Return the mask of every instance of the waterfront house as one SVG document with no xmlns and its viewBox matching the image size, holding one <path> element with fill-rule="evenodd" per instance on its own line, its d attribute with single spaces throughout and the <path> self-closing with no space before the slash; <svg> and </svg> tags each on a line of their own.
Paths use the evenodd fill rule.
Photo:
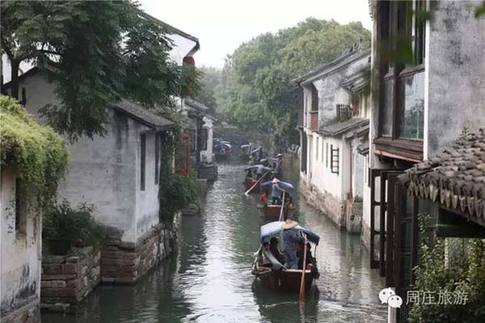
<svg viewBox="0 0 485 323">
<path fill-rule="evenodd" d="M 3 124 L 1 132 L 0 190 L 0 321 L 4 323 L 31 322 L 40 321 L 41 261 L 42 239 L 42 217 L 45 210 L 45 205 L 49 204 L 55 192 L 55 188 L 59 180 L 63 176 L 67 161 L 67 152 L 62 139 L 49 128 L 41 126 L 30 116 L 26 114 L 23 108 L 14 99 L 1 96 L 0 106 L 1 120 L 10 124 Z M 48 185 L 54 190 L 49 190 Z"/>
<path fill-rule="evenodd" d="M 101 255 L 101 279 L 106 282 L 133 283 L 141 277 L 161 259 L 171 252 L 171 243 L 174 236 L 173 228 L 160 222 L 158 193 L 160 164 L 160 148 L 161 136 L 173 126 L 172 122 L 157 114 L 148 111 L 140 105 L 126 99 L 122 99 L 108 107 L 108 120 L 105 135 L 91 138 L 82 137 L 70 144 L 68 148 L 71 158 L 69 167 L 65 180 L 60 186 L 58 192 L 58 200 L 67 199 L 74 207 L 81 203 L 86 203 L 94 206 L 94 214 L 96 221 L 109 228 L 110 238 Z M 38 110 L 48 104 L 58 104 L 58 99 L 55 93 L 55 84 L 51 83 L 37 68 L 32 68 L 19 76 L 22 93 L 22 102 L 27 110 L 37 116 Z M 173 42 L 171 57 L 180 65 L 194 63 L 192 55 L 199 49 L 198 39 L 148 15 L 142 14 L 162 25 Z M 5 83 L 2 90 L 8 91 L 10 83 Z"/>
<path fill-rule="evenodd" d="M 295 80 L 302 89 L 301 124 L 300 131 L 302 152 L 300 177 L 305 198 L 315 207 L 325 213 L 339 226 L 351 232 L 360 232 L 364 191 L 364 179 L 367 167 L 367 158 L 358 152 L 365 153 L 368 137 L 368 118 L 369 114 L 368 103 L 368 88 L 370 65 L 370 50 L 361 49 L 357 44 L 332 62 L 323 65 Z"/>
<path fill-rule="evenodd" d="M 0 315 L 2 322 L 9 323 L 17 322 L 22 318 L 28 318 L 33 321 L 40 319 L 39 305 L 40 301 L 41 251 L 41 216 L 33 212 L 20 212 L 19 207 L 22 201 L 16 190 L 16 174 L 12 168 L 2 167 L 1 172 L 0 204 L 1 224 L 1 245 L 0 278 L 1 310 Z"/>
<path fill-rule="evenodd" d="M 407 170 L 424 161 L 434 162 L 429 158 L 456 140 L 465 128 L 476 133 L 485 123 L 485 88 L 482 83 L 485 78 L 485 20 L 475 17 L 475 9 L 480 5 L 480 1 L 415 1 L 371 1 L 371 14 L 373 19 L 372 54 L 372 105 L 369 140 L 370 188 L 370 203 L 364 211 L 362 237 L 363 242 L 370 250 L 372 267 L 379 268 L 381 275 L 386 277 L 387 286 L 395 287 L 401 296 L 405 295 L 413 280 L 412 268 L 417 265 L 417 211 L 422 203 L 416 203 L 415 194 L 429 195 L 429 183 L 423 186 L 420 180 L 412 185 L 410 191 L 403 190 L 398 177 Z M 432 200 L 436 201 L 436 194 L 450 193 L 446 187 L 436 188 L 433 183 Z M 483 183 L 474 183 L 473 178 L 466 176 L 461 178 L 462 184 L 483 185 Z M 454 199 L 470 199 L 472 194 L 452 193 Z M 406 309 L 400 311 L 400 318 L 406 320 Z M 472 211 L 457 204 L 462 213 Z M 472 164 L 480 162 L 475 157 L 467 161 Z M 409 53 L 403 56 L 395 53 Z M 467 154 L 462 162 L 466 163 Z"/>
</svg>

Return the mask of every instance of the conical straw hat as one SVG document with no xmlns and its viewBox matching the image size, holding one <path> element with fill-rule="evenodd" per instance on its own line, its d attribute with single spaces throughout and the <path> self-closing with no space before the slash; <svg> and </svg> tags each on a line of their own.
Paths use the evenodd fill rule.
<svg viewBox="0 0 485 323">
<path fill-rule="evenodd" d="M 297 226 L 298 224 L 299 223 L 290 219 L 287 219 L 282 225 L 282 229 L 285 230 L 291 229 Z"/>
</svg>

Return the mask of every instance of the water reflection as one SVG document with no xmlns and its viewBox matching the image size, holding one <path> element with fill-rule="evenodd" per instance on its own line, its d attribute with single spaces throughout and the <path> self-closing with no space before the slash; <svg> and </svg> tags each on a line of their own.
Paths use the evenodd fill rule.
<svg viewBox="0 0 485 323">
<path fill-rule="evenodd" d="M 378 303 L 377 294 L 383 284 L 377 273 L 368 268 L 369 257 L 361 246 L 358 236 L 352 236 L 340 231 L 325 217 L 316 213 L 303 202 L 299 203 L 299 221 L 321 234 L 321 242 L 317 249 L 317 257 L 321 276 L 307 295 L 305 304 L 301 309 L 297 301 L 298 295 L 277 293 L 263 288 L 254 280 L 250 272 L 254 252 L 258 247 L 259 226 L 263 224 L 262 216 L 256 208 L 257 200 L 254 196 L 247 197 L 243 195 L 243 165 L 221 165 L 219 179 L 209 191 L 204 209 L 205 215 L 180 218 L 178 250 L 176 256 L 151 272 L 134 286 L 101 286 L 81 305 L 77 316 L 66 316 L 55 314 L 43 315 L 43 323 L 73 322 L 133 323 L 166 322 L 365 322 L 385 322 L 385 309 Z M 298 183 L 297 167 L 286 169 L 286 174 L 293 183 Z"/>
</svg>

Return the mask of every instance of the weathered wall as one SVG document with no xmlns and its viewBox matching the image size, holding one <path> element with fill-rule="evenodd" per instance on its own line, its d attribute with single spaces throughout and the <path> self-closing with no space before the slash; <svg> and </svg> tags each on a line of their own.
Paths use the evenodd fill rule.
<svg viewBox="0 0 485 323">
<path fill-rule="evenodd" d="M 145 191 L 140 191 L 140 134 L 150 129 L 120 112 L 108 110 L 108 118 L 109 122 L 106 126 L 107 133 L 102 137 L 96 135 L 93 139 L 82 137 L 68 146 L 70 159 L 68 172 L 64 181 L 60 184 L 58 193 L 60 198 L 65 198 L 75 206 L 81 203 L 87 203 L 95 206 L 95 220 L 107 226 L 113 227 L 123 232 L 122 241 L 136 242 L 138 238 L 158 223 L 158 187 L 155 183 L 155 138 L 153 133 L 146 132 L 146 148 Z M 54 92 L 55 86 L 39 74 L 23 79 L 21 86 L 26 88 L 27 99 L 26 106 L 27 110 L 38 116 L 38 110 L 45 105 L 58 103 Z"/>
<path fill-rule="evenodd" d="M 319 126 L 321 127 L 333 122 L 337 116 L 336 109 L 336 104 L 351 104 L 351 94 L 340 86 L 341 82 L 348 77 L 364 69 L 368 66 L 368 54 L 356 60 L 346 66 L 339 69 L 335 72 L 325 76 L 312 82 L 318 92 L 319 104 Z M 304 100 L 307 100 L 309 95 L 311 98 L 311 91 L 304 91 Z"/>
<path fill-rule="evenodd" d="M 433 11 L 433 17 L 429 24 L 428 36 L 426 52 L 427 56 L 425 70 L 429 81 L 428 86 L 428 97 L 425 116 L 425 159 L 445 145 L 455 140 L 465 126 L 473 130 L 485 126 L 485 21 L 483 17 L 478 19 L 474 17 L 474 10 L 482 1 L 461 1 L 438 1 Z"/>
<path fill-rule="evenodd" d="M 201 151 L 201 161 L 204 162 L 208 163 L 212 163 L 214 159 L 213 146 L 213 121 L 212 119 L 207 117 L 203 117 L 204 124 L 204 128 L 207 129 L 208 140 L 207 143 L 207 149 Z M 235 149 L 235 147 L 232 148 Z"/>
<path fill-rule="evenodd" d="M 3 322 L 35 322 L 39 320 L 40 277 L 41 271 L 40 265 L 41 251 L 41 215 L 34 211 L 26 213 L 21 226 L 22 230 L 16 230 L 16 207 L 15 202 L 16 182 L 14 173 L 11 169 L 3 168 L 1 174 L 0 209 L 1 239 L 0 276 L 0 293 L 1 297 L 0 314 Z"/>
<path fill-rule="evenodd" d="M 121 241 L 119 236 L 114 233 L 113 234 L 103 248 L 102 253 L 101 270 L 102 282 L 115 283 L 129 284 L 134 283 L 149 270 L 173 252 L 176 237 L 175 231 L 171 225 L 160 224 L 148 231 L 134 243 Z"/>
<path fill-rule="evenodd" d="M 146 128 L 135 125 L 135 136 L 134 141 L 137 141 L 133 145 L 136 149 L 137 156 L 136 161 L 136 180 L 135 184 L 136 200 L 135 214 L 136 220 L 136 236 L 129 240 L 123 235 L 123 241 L 135 241 L 148 232 L 159 223 L 159 211 L 158 188 L 158 184 L 155 184 L 155 133 L 146 133 L 146 148 L 145 171 L 145 190 L 140 190 L 140 177 L 141 175 L 140 160 L 141 149 L 140 138 L 141 131 L 146 130 Z"/>
</svg>

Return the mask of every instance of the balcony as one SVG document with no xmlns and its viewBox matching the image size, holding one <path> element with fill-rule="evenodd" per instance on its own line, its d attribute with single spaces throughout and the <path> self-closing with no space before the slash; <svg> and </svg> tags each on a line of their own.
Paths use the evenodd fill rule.
<svg viewBox="0 0 485 323">
<path fill-rule="evenodd" d="M 313 131 L 318 131 L 319 122 L 319 115 L 318 111 L 311 111 L 310 114 L 310 129 Z"/>
</svg>

